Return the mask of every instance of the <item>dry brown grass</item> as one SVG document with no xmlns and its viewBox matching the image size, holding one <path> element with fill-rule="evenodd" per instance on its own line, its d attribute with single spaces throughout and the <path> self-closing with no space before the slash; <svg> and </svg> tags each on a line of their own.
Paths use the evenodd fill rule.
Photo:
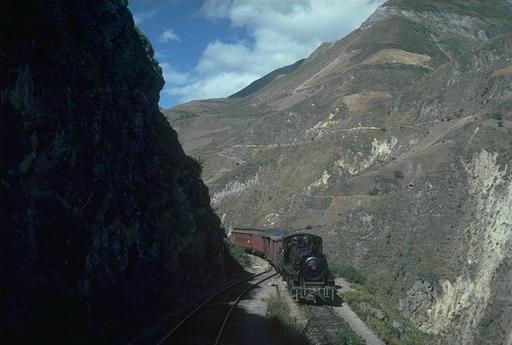
<svg viewBox="0 0 512 345">
<path fill-rule="evenodd" d="M 492 75 L 492 76 L 496 77 L 510 75 L 512 74 L 512 64 L 505 67 L 494 71 Z"/>
<path fill-rule="evenodd" d="M 430 65 L 431 57 L 427 55 L 418 54 L 409 52 L 404 50 L 396 49 L 383 49 L 372 55 L 362 62 L 362 64 L 378 64 L 393 63 L 419 66 L 431 69 Z"/>
<path fill-rule="evenodd" d="M 343 101 L 347 106 L 350 112 L 358 112 L 363 111 L 367 109 L 370 101 L 372 101 L 392 98 L 392 96 L 389 92 L 373 91 L 363 91 L 363 92 L 350 95 L 343 97 Z"/>
</svg>

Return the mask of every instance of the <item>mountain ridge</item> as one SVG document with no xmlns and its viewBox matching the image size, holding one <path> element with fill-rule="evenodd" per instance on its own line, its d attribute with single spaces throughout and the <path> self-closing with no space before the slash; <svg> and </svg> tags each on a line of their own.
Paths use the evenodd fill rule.
<svg viewBox="0 0 512 345">
<path fill-rule="evenodd" d="M 270 83 L 276 79 L 284 76 L 287 74 L 292 72 L 296 69 L 302 64 L 305 59 L 300 59 L 294 63 L 283 67 L 278 68 L 258 79 L 254 81 L 250 84 L 242 89 L 231 95 L 227 98 L 243 98 L 263 88 Z"/>
</svg>

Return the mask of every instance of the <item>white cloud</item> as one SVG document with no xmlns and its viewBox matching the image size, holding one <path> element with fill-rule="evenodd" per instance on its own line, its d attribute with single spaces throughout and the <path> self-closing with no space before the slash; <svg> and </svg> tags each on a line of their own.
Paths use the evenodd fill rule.
<svg viewBox="0 0 512 345">
<path fill-rule="evenodd" d="M 158 9 L 153 9 L 153 10 L 137 12 L 133 12 L 133 18 L 136 25 L 139 25 L 144 21 L 153 17 L 158 14 Z"/>
<path fill-rule="evenodd" d="M 206 17 L 213 19 L 219 19 L 227 17 L 231 6 L 231 0 L 207 0 L 202 6 L 201 10 Z"/>
<path fill-rule="evenodd" d="M 171 64 L 166 62 L 159 64 L 162 70 L 162 74 L 164 78 L 165 81 L 175 86 L 181 86 L 189 82 L 189 74 L 187 73 L 183 73 L 179 72 L 172 68 Z"/>
<path fill-rule="evenodd" d="M 186 83 L 179 85 L 170 78 L 164 92 L 176 97 L 181 101 L 217 97 L 224 97 L 237 91 L 258 78 L 275 69 L 292 63 L 311 54 L 322 42 L 337 40 L 356 28 L 373 12 L 382 0 L 298 0 L 294 1 L 228 0 L 206 0 L 201 10 L 203 15 L 213 20 L 228 20 L 233 27 L 243 29 L 249 34 L 250 42 L 243 40 L 228 42 L 216 40 L 209 43 L 194 69 L 190 72 Z"/>
<path fill-rule="evenodd" d="M 258 75 L 247 73 L 220 72 L 205 78 L 181 85 L 172 86 L 164 90 L 164 92 L 171 96 L 175 96 L 184 101 L 195 99 L 202 99 L 215 98 L 229 95 L 244 87 L 259 77 Z"/>
<path fill-rule="evenodd" d="M 158 39 L 161 42 L 175 41 L 179 42 L 181 41 L 180 39 L 175 33 L 173 29 L 168 29 L 161 34 Z"/>
</svg>

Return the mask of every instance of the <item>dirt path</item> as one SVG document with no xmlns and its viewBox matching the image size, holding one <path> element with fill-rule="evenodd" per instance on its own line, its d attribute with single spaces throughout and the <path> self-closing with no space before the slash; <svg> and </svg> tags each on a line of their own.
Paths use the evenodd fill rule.
<svg viewBox="0 0 512 345">
<path fill-rule="evenodd" d="M 280 282 L 281 277 L 277 276 L 273 278 L 250 291 L 239 303 L 231 317 L 222 339 L 221 344 L 226 345 L 258 345 L 262 344 L 269 345 L 279 345 L 278 341 L 272 333 L 270 321 L 266 317 L 267 306 L 265 300 L 269 295 L 275 291 L 275 285 Z M 253 266 L 248 271 L 255 274 L 265 271 L 270 268 L 268 262 L 256 256 L 252 256 Z"/>
<path fill-rule="evenodd" d="M 221 345 L 280 345 L 272 331 L 271 323 L 266 316 L 267 307 L 265 300 L 275 288 L 274 286 L 281 278 L 277 276 L 250 291 L 240 302 L 231 316 L 221 341 Z"/>
<path fill-rule="evenodd" d="M 335 307 L 334 310 L 338 315 L 344 319 L 354 332 L 355 332 L 360 336 L 366 341 L 366 345 L 385 345 L 385 343 L 368 327 L 364 321 L 360 319 L 357 315 L 350 307 L 347 303 L 343 303 L 340 307 Z M 351 290 L 350 285 L 347 281 L 342 278 L 336 278 L 336 284 L 342 286 L 340 293 L 347 292 Z"/>
</svg>

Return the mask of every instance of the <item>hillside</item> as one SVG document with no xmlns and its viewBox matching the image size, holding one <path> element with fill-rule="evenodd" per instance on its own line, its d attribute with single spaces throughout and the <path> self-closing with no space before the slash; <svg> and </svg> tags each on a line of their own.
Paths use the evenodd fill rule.
<svg viewBox="0 0 512 345">
<path fill-rule="evenodd" d="M 1 327 L 0 336 L 3 344 L 125 344 L 145 327 L 157 321 L 163 313 L 182 312 L 185 305 L 190 305 L 226 276 L 229 262 L 222 240 L 224 236 L 218 218 L 209 206 L 208 190 L 200 179 L 200 166 L 184 153 L 173 130 L 158 109 L 159 92 L 163 85 L 163 80 L 149 43 L 137 29 L 124 1 L 32 1 L 2 5 L 1 20 L 1 158 Z"/>
<path fill-rule="evenodd" d="M 253 82 L 241 90 L 229 96 L 229 98 L 241 98 L 246 97 L 250 95 L 255 92 L 260 90 L 275 80 L 284 76 L 294 71 L 303 63 L 305 59 L 302 59 L 290 65 L 279 68 L 269 73 Z"/>
<path fill-rule="evenodd" d="M 310 226 L 311 231 L 322 235 L 330 259 L 349 263 L 364 272 L 372 289 L 391 301 L 422 330 L 431 334 L 435 344 L 509 345 L 512 340 L 512 284 L 512 211 L 512 85 L 512 7 L 505 1 L 414 1 L 392 0 L 383 5 L 358 29 L 336 42 L 324 43 L 295 70 L 242 99 L 205 100 L 180 105 L 166 112 L 166 117 L 177 131 L 186 153 L 205 158 L 204 178 L 212 193 L 212 205 L 227 227 L 242 226 L 298 228 Z"/>
</svg>

